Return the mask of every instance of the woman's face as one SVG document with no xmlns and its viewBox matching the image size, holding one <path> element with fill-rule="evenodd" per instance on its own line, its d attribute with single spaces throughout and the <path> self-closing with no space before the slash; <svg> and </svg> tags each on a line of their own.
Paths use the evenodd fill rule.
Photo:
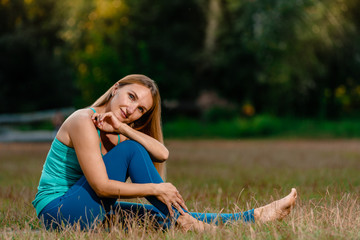
<svg viewBox="0 0 360 240">
<path fill-rule="evenodd" d="M 110 103 L 107 107 L 107 111 L 112 111 L 115 115 L 120 121 L 128 124 L 133 122 L 140 118 L 144 114 L 151 109 L 153 103 L 153 99 L 150 90 L 146 87 L 142 85 L 138 84 L 130 84 L 120 87 L 116 86 L 113 93 L 113 97 L 110 102 Z"/>
</svg>

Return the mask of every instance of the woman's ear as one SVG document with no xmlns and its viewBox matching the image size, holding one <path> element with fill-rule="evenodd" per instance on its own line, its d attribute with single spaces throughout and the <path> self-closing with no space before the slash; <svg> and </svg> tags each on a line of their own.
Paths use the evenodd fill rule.
<svg viewBox="0 0 360 240">
<path fill-rule="evenodd" d="M 119 88 L 119 83 L 116 83 L 113 88 L 112 93 L 111 93 L 113 97 L 116 93 L 116 92 Z"/>
</svg>

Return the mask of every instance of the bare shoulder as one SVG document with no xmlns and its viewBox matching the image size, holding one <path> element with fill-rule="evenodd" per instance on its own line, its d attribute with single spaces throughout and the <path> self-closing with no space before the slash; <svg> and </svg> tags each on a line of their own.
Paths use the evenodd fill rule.
<svg viewBox="0 0 360 240">
<path fill-rule="evenodd" d="M 93 111 L 90 109 L 80 109 L 76 111 L 69 116 L 68 119 L 70 122 L 74 122 L 90 120 L 91 122 L 91 116 L 93 115 Z"/>
<path fill-rule="evenodd" d="M 93 113 L 90 109 L 79 109 L 70 115 L 63 124 L 65 129 L 69 130 L 75 128 L 85 125 L 85 126 L 89 124 L 93 126 L 92 122 L 91 117 Z"/>
<path fill-rule="evenodd" d="M 96 129 L 91 119 L 91 117 L 93 113 L 93 111 L 89 109 L 79 109 L 70 115 L 65 121 L 59 131 L 57 135 L 58 140 L 59 140 L 69 147 L 73 147 L 72 139 L 71 135 L 78 134 L 82 134 L 82 132 L 92 132 L 92 131 L 96 132 Z"/>
</svg>

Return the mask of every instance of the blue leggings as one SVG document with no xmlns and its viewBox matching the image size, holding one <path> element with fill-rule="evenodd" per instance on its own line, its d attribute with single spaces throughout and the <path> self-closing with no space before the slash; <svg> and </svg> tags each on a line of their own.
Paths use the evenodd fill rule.
<svg viewBox="0 0 360 240">
<path fill-rule="evenodd" d="M 105 220 L 108 215 L 120 209 L 130 213 L 135 213 L 139 216 L 143 215 L 147 213 L 151 214 L 160 226 L 167 228 L 170 227 L 172 220 L 176 220 L 179 215 L 178 211 L 174 209 L 175 216 L 171 219 L 167 206 L 155 197 L 151 195 L 145 198 L 153 205 L 140 204 L 125 202 L 119 202 L 114 198 L 102 198 L 98 197 L 87 181 L 84 175 L 62 196 L 52 201 L 40 212 L 39 217 L 48 229 L 79 223 L 82 228 L 91 228 Z M 133 183 L 162 183 L 163 181 L 158 173 L 151 160 L 148 153 L 142 145 L 132 140 L 128 140 L 119 144 L 106 154 L 103 158 L 109 179 L 125 182 L 129 176 Z M 205 213 L 189 213 L 194 217 L 201 221 L 218 223 L 223 222 L 234 221 L 242 219 L 246 222 L 254 222 L 253 210 L 242 213 L 227 214 Z"/>
</svg>

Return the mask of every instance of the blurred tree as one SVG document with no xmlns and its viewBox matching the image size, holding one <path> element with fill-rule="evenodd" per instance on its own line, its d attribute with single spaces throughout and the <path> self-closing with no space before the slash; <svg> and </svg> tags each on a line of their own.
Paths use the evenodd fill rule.
<svg viewBox="0 0 360 240">
<path fill-rule="evenodd" d="M 73 80 L 70 68 L 65 58 L 63 49 L 64 43 L 58 35 L 62 22 L 61 20 L 62 16 L 56 12 L 56 0 L 2 0 L 0 3 L 0 83 L 2 87 L 0 89 L 0 112 L 7 112 L 28 111 L 67 106 L 71 105 L 74 94 Z"/>
<path fill-rule="evenodd" d="M 260 1 L 208 0 L 211 2 L 218 1 L 221 11 L 220 19 L 221 25 L 218 29 L 217 44 L 212 49 L 211 54 L 205 54 L 200 74 L 200 78 L 211 87 L 221 92 L 225 97 L 230 98 L 240 103 L 252 102 L 260 112 L 266 111 L 282 115 L 319 116 L 334 117 L 341 112 L 340 106 L 335 102 L 335 91 L 339 84 L 350 79 L 354 82 L 359 73 L 358 67 L 359 61 L 355 59 L 359 53 L 357 45 L 359 36 L 359 28 L 356 24 L 356 15 L 348 13 L 359 7 L 358 1 L 342 1 L 334 0 L 325 2 L 316 0 L 289 1 L 285 0 Z M 324 89 L 328 89 L 331 94 L 325 96 Z"/>
<path fill-rule="evenodd" d="M 73 43 L 74 49 L 72 57 L 78 71 L 78 83 L 82 93 L 82 104 L 89 104 L 98 97 L 117 80 L 128 74 L 137 73 L 145 74 L 154 79 L 162 90 L 162 97 L 175 99 L 182 98 L 194 98 L 197 94 L 199 86 L 194 82 L 193 73 L 195 69 L 195 62 L 198 51 L 202 46 L 203 26 L 203 16 L 199 7 L 195 2 L 178 0 L 170 1 L 143 1 L 135 0 L 127 1 L 105 0 L 94 0 L 90 1 L 78 0 L 67 2 L 72 10 L 69 14 L 71 20 L 63 34 L 67 40 Z"/>
<path fill-rule="evenodd" d="M 194 100 L 202 89 L 215 90 L 224 98 L 244 106 L 251 106 L 255 114 L 266 112 L 281 115 L 311 116 L 333 118 L 359 113 L 360 101 L 360 17 L 357 13 L 360 3 L 356 0 L 331 0 L 327 1 L 313 0 L 191 0 L 187 1 L 93 0 L 66 0 L 62 1 L 46 0 L 0 0 L 0 84 L 1 112 L 22 111 L 70 105 L 76 100 L 76 105 L 80 107 L 90 104 L 116 81 L 127 74 L 142 73 L 152 77 L 159 85 L 164 100 Z M 76 87 L 80 90 L 80 94 L 75 94 Z"/>
</svg>

